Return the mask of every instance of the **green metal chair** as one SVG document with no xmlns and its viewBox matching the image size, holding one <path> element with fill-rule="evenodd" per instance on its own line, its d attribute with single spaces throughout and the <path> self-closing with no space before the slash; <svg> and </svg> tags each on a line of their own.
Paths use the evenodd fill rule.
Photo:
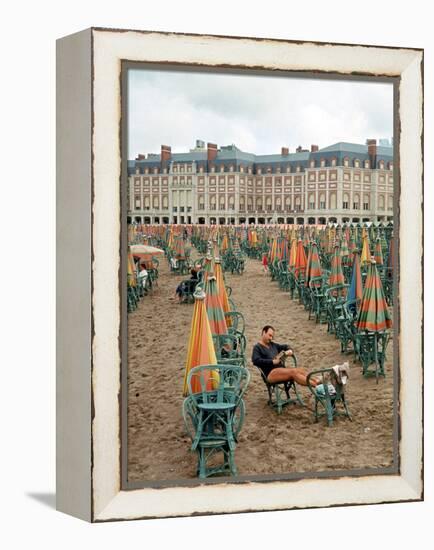
<svg viewBox="0 0 434 550">
<path fill-rule="evenodd" d="M 230 320 L 230 325 L 228 329 L 230 333 L 235 333 L 235 332 L 239 333 L 244 334 L 245 330 L 245 321 L 244 317 L 241 312 L 235 311 L 229 311 L 224 314 L 227 321 Z"/>
<path fill-rule="evenodd" d="M 213 340 L 217 361 L 221 364 L 234 364 L 245 367 L 246 363 L 246 358 L 245 354 L 246 346 L 246 339 L 243 333 L 230 333 L 222 335 L 213 335 Z"/>
<path fill-rule="evenodd" d="M 256 366 L 266 387 L 268 394 L 268 405 L 277 410 L 277 414 L 281 414 L 284 407 L 290 404 L 298 404 L 305 407 L 305 405 L 298 391 L 297 385 L 295 381 L 280 382 L 276 383 L 271 383 L 268 381 L 261 368 L 257 367 Z M 287 358 L 285 364 L 285 368 L 292 368 L 297 367 L 297 361 L 295 353 Z M 288 360 L 293 364 L 288 365 Z"/>
<path fill-rule="evenodd" d="M 242 398 L 250 381 L 250 374 L 248 370 L 234 365 L 205 365 L 191 369 L 187 381 L 189 395 L 183 402 L 183 413 L 186 429 L 192 440 L 191 450 L 198 453 L 198 464 L 197 471 L 200 478 L 205 478 L 212 475 L 228 473 L 233 476 L 237 474 L 234 455 L 238 435 L 243 424 L 245 412 L 244 402 Z M 223 461 L 219 464 L 210 464 L 210 459 L 219 454 L 223 455 Z"/>
<path fill-rule="evenodd" d="M 315 399 L 314 414 L 315 423 L 322 417 L 326 417 L 328 425 L 331 426 L 336 416 L 344 416 L 352 420 L 345 398 L 345 386 L 341 384 L 336 383 L 336 378 L 333 368 L 327 368 L 310 372 L 307 378 L 307 384 Z M 311 382 L 312 377 L 316 378 L 320 377 L 322 383 L 314 387 Z"/>
<path fill-rule="evenodd" d="M 328 332 L 336 334 L 336 319 L 342 314 L 343 306 L 346 300 L 349 286 L 348 284 L 342 284 L 329 287 L 325 290 L 325 302 L 327 310 L 327 320 L 328 326 L 327 328 Z"/>
<path fill-rule="evenodd" d="M 355 343 L 357 356 L 362 364 L 362 372 L 364 377 L 376 376 L 375 377 L 378 384 L 379 375 L 385 377 L 384 365 L 386 360 L 386 353 L 390 335 L 386 330 L 378 333 L 362 331 L 364 332 L 357 332 L 355 336 Z"/>
</svg>

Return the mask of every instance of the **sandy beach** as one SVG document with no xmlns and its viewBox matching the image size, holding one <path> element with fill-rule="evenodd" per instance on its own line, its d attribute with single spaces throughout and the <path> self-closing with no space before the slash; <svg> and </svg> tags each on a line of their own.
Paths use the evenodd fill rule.
<svg viewBox="0 0 434 550">
<path fill-rule="evenodd" d="M 232 298 L 246 319 L 247 356 L 252 377 L 245 396 L 246 416 L 235 455 L 239 476 L 389 467 L 393 463 L 393 403 L 392 340 L 389 344 L 385 379 L 381 378 L 377 386 L 375 378 L 362 378 L 360 363 L 354 362 L 352 354 L 341 355 L 339 341 L 327 332 L 327 327 L 308 320 L 308 313 L 296 300 L 292 300 L 263 271 L 259 261 L 248 259 L 243 276 L 225 274 L 227 284 L 232 287 Z M 175 289 L 179 281 L 186 278 L 172 275 L 164 258 L 160 264 L 160 276 L 155 291 L 142 299 L 137 310 L 128 315 L 128 477 L 130 481 L 196 479 L 196 454 L 190 451 L 190 440 L 185 433 L 182 415 L 182 386 L 193 305 L 179 304 L 173 300 Z M 261 329 L 264 324 L 271 324 L 276 328 L 275 341 L 290 344 L 295 349 L 299 366 L 312 370 L 333 366 L 348 360 L 351 368 L 349 385 L 346 395 L 353 422 L 346 418 L 337 418 L 332 427 L 327 427 L 325 419 L 315 424 L 312 411 L 313 399 L 307 388 L 300 388 L 308 408 L 289 405 L 280 416 L 267 405 L 267 392 L 259 373 L 250 361 L 253 345 L 259 340 Z"/>
</svg>

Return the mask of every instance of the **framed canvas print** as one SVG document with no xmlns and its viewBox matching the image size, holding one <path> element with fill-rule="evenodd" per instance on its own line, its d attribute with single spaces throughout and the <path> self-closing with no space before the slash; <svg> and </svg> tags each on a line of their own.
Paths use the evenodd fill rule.
<svg viewBox="0 0 434 550">
<path fill-rule="evenodd" d="M 57 497 L 58 509 L 92 522 L 147 518 L 421 500 L 423 496 L 422 233 L 423 195 L 423 50 L 94 28 L 60 39 L 57 45 Z"/>
</svg>

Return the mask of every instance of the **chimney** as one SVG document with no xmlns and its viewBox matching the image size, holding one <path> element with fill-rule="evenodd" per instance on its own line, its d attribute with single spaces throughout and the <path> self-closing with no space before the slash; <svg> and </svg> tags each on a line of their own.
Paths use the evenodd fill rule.
<svg viewBox="0 0 434 550">
<path fill-rule="evenodd" d="M 281 154 L 282 156 L 286 156 L 289 155 L 289 149 L 286 147 L 282 147 L 281 150 Z"/>
<path fill-rule="evenodd" d="M 208 162 L 213 161 L 217 156 L 217 145 L 212 143 L 207 143 L 207 158 Z"/>
<path fill-rule="evenodd" d="M 138 154 L 135 160 L 138 161 L 146 160 L 144 159 L 146 158 L 144 154 Z"/>
<path fill-rule="evenodd" d="M 317 152 L 319 149 L 318 145 L 316 145 L 312 144 L 311 147 L 311 152 Z"/>
<path fill-rule="evenodd" d="M 161 145 L 161 162 L 170 161 L 171 157 L 171 147 L 166 145 Z"/>
<path fill-rule="evenodd" d="M 368 139 L 367 138 L 366 143 L 368 147 L 368 152 L 371 168 L 374 169 L 376 168 L 377 150 L 377 144 L 376 139 Z"/>
</svg>

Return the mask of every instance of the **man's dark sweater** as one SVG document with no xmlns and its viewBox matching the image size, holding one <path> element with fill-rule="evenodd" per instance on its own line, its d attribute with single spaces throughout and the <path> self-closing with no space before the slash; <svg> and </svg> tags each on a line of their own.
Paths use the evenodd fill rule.
<svg viewBox="0 0 434 550">
<path fill-rule="evenodd" d="M 289 345 L 285 344 L 278 344 L 274 342 L 271 342 L 268 348 L 260 343 L 255 344 L 252 354 L 252 361 L 254 365 L 260 368 L 267 378 L 272 369 L 280 366 L 278 365 L 274 365 L 273 360 L 280 351 L 285 350 L 291 349 Z"/>
</svg>

